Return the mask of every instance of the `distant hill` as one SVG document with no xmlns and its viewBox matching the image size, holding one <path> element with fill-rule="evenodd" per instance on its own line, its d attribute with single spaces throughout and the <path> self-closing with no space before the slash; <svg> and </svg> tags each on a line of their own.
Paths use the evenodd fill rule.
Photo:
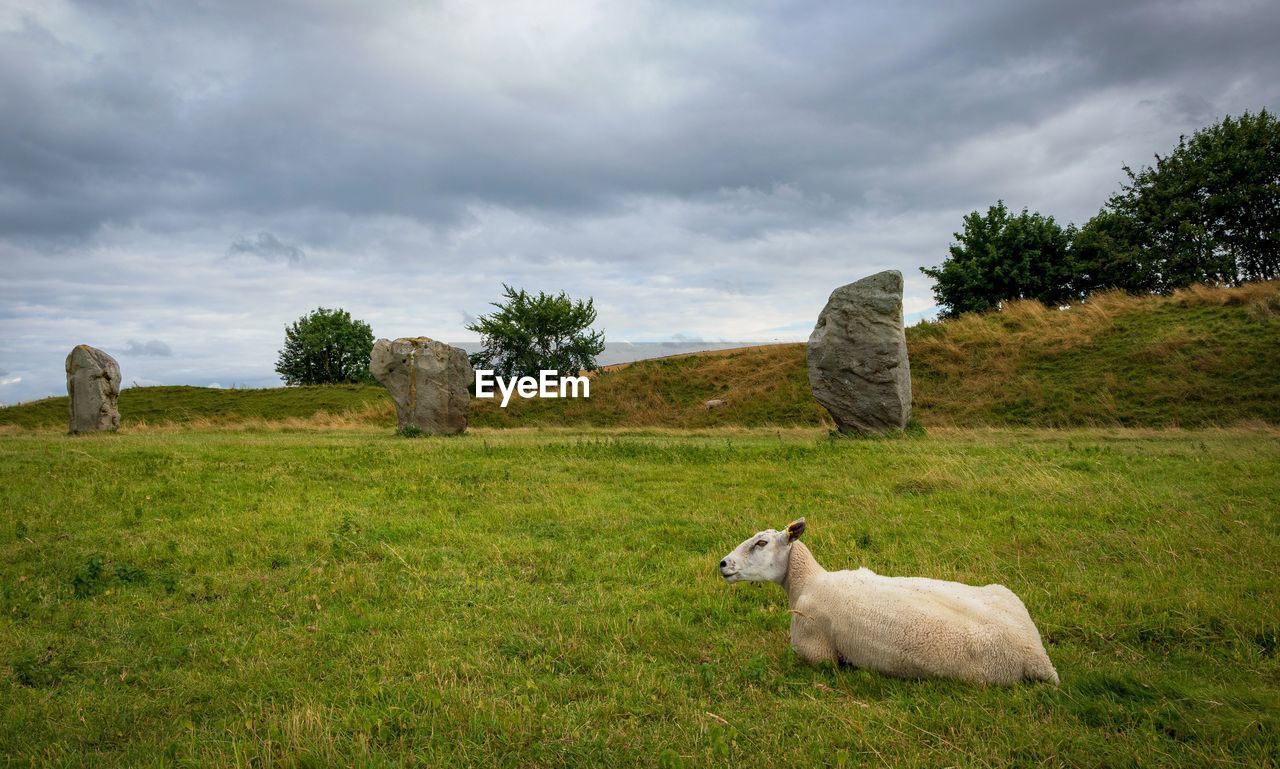
<svg viewBox="0 0 1280 769">
<path fill-rule="evenodd" d="M 1280 281 L 1229 289 L 1196 287 L 1166 297 L 1101 294 L 1067 310 L 1048 309 L 1034 302 L 1016 302 L 997 312 L 919 324 L 908 329 L 916 416 L 925 425 L 985 425 L 1070 426 L 1079 425 L 1188 426 L 1256 420 L 1280 424 Z M 494 401 L 475 401 L 472 424 L 479 427 L 576 425 L 693 427 L 830 424 L 809 393 L 803 344 L 784 344 L 684 355 L 607 367 L 593 375 L 591 399 L 515 400 L 504 410 Z M 120 394 L 123 425 L 178 423 L 247 425 L 266 423 L 394 425 L 394 410 L 383 389 L 371 385 L 251 390 L 223 390 L 189 387 L 130 388 Z M 59 428 L 67 423 L 67 400 L 64 396 L 0 409 L 0 424 L 28 428 Z M 728 404 L 708 411 L 703 404 L 713 398 Z"/>
</svg>

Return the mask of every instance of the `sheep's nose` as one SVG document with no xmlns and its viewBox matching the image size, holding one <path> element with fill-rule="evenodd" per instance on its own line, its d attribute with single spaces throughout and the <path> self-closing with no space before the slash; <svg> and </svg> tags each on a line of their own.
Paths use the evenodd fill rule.
<svg viewBox="0 0 1280 769">
<path fill-rule="evenodd" d="M 727 564 L 727 560 L 722 560 L 719 565 L 721 569 L 725 568 Z"/>
</svg>

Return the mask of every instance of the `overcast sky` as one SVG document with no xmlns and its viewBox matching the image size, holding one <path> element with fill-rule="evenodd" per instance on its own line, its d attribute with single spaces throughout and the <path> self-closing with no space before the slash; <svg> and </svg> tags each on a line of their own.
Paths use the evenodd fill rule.
<svg viewBox="0 0 1280 769">
<path fill-rule="evenodd" d="M 316 306 L 344 307 L 383 337 L 425 335 L 456 343 L 474 338 L 463 326 L 499 297 L 502 283 L 593 298 L 611 341 L 805 339 L 832 288 L 885 268 L 904 272 L 909 319 L 932 308 L 931 285 L 917 268 L 941 262 L 964 214 L 998 200 L 1081 224 L 1120 186 L 1123 164 L 1141 166 L 1188 134 L 1225 116 L 1280 104 L 1280 2 L 804 2 L 435 2 L 0 0 L 0 403 L 66 393 L 62 361 L 77 342 L 99 346 L 118 358 L 125 383 L 278 385 L 273 369 L 285 325 Z"/>
</svg>

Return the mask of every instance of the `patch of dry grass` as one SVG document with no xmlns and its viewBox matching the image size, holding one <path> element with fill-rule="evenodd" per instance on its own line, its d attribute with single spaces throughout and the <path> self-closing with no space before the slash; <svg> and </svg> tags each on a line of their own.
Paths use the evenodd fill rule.
<svg viewBox="0 0 1280 769">
<path fill-rule="evenodd" d="M 649 360 L 603 368 L 591 377 L 591 398 L 554 400 L 514 398 L 504 410 L 496 400 L 473 401 L 473 423 L 479 426 L 510 427 L 541 425 L 654 426 L 689 428 L 731 425 L 827 425 L 827 415 L 810 396 L 802 343 L 733 349 Z M 713 399 L 727 402 L 721 407 L 709 410 L 704 403 Z"/>
</svg>

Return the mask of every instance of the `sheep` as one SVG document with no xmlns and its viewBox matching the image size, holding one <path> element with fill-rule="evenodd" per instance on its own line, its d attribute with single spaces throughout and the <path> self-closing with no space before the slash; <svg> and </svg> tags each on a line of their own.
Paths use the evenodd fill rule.
<svg viewBox="0 0 1280 769">
<path fill-rule="evenodd" d="M 902 678 L 948 678 L 980 683 L 1008 685 L 1026 680 L 1059 683 L 1059 677 L 1048 657 L 1038 631 L 1021 600 L 1009 588 L 996 584 L 978 587 L 934 579 L 880 576 L 867 568 L 830 572 L 819 565 L 805 544 L 798 540 L 807 527 L 802 517 L 780 531 L 769 529 L 747 539 L 720 562 L 720 573 L 727 583 L 773 581 L 785 588 L 792 617 L 790 639 L 794 651 L 808 663 L 841 662 Z"/>
</svg>

